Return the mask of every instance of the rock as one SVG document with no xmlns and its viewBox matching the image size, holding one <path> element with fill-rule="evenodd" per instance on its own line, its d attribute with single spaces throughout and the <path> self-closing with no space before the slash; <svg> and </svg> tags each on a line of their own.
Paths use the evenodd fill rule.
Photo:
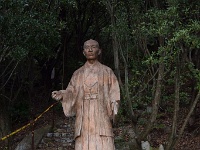
<svg viewBox="0 0 200 150">
<path fill-rule="evenodd" d="M 54 132 L 54 137 L 61 137 L 61 133 L 56 132 L 55 134 Z"/>
<path fill-rule="evenodd" d="M 141 146 L 142 150 L 150 150 L 150 143 L 147 141 L 141 141 Z"/>
<path fill-rule="evenodd" d="M 130 139 L 134 139 L 135 137 L 135 133 L 133 129 L 134 128 L 130 128 L 127 132 L 129 134 L 130 138 Z"/>
<path fill-rule="evenodd" d="M 62 147 L 58 147 L 57 150 L 64 150 L 64 148 Z"/>
<path fill-rule="evenodd" d="M 164 148 L 162 144 L 160 144 L 158 150 L 164 150 Z"/>
<path fill-rule="evenodd" d="M 147 141 L 141 141 L 141 146 L 142 150 L 149 150 L 153 149 L 164 150 L 164 148 L 162 144 L 160 144 L 159 148 L 153 148 L 151 147 L 149 142 Z"/>
<path fill-rule="evenodd" d="M 52 140 L 51 138 L 43 138 L 41 142 L 43 144 L 47 144 L 53 141 Z"/>
<path fill-rule="evenodd" d="M 47 133 L 47 137 L 53 137 L 53 133 Z"/>
<path fill-rule="evenodd" d="M 152 113 L 152 107 L 151 106 L 147 106 L 146 110 L 148 114 L 149 112 L 149 114 Z"/>
<path fill-rule="evenodd" d="M 49 132 L 52 127 L 51 125 L 47 125 L 47 126 L 37 129 L 34 131 L 34 147 L 36 148 L 44 135 L 48 132 Z M 17 146 L 15 149 L 16 150 L 29 150 L 33 148 L 31 148 L 32 146 L 32 133 L 29 133 Z"/>
<path fill-rule="evenodd" d="M 58 129 L 54 132 L 63 133 L 67 132 L 66 131 L 65 129 Z"/>
<path fill-rule="evenodd" d="M 68 134 L 66 133 L 62 133 L 62 135 L 60 136 L 64 137 L 68 137 Z"/>
<path fill-rule="evenodd" d="M 62 143 L 64 144 L 61 146 L 66 147 L 70 144 L 66 143 Z"/>
</svg>

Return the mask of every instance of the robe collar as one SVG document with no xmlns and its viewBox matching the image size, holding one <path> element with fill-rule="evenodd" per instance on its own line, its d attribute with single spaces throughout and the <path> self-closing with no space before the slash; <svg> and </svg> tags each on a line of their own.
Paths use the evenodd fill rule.
<svg viewBox="0 0 200 150">
<path fill-rule="evenodd" d="M 100 66 L 100 62 L 98 61 L 97 61 L 93 64 L 92 65 L 87 62 L 84 64 L 84 69 L 91 69 L 95 71 L 97 73 L 98 73 L 99 67 Z"/>
</svg>

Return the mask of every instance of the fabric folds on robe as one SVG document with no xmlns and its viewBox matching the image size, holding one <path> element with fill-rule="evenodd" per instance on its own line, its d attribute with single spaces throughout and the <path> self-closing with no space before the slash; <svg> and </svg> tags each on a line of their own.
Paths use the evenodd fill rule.
<svg viewBox="0 0 200 150">
<path fill-rule="evenodd" d="M 95 101 L 94 106 L 98 113 L 96 116 L 97 123 L 96 121 L 97 126 L 95 129 L 95 134 L 91 136 L 95 136 L 100 146 L 100 147 L 104 147 L 110 143 L 111 143 L 110 150 L 114 150 L 113 133 L 111 121 L 114 115 L 113 114 L 112 103 L 115 103 L 120 100 L 120 91 L 117 79 L 113 72 L 109 67 L 105 66 L 98 62 L 95 63 L 95 68 L 98 68 L 97 83 L 98 81 L 97 87 L 98 91 L 97 93 L 98 97 Z M 81 131 L 85 122 L 86 110 L 84 110 L 86 104 L 85 99 L 86 94 L 84 90 L 84 74 L 88 66 L 87 62 L 84 66 L 75 71 L 68 86 L 66 90 L 60 90 L 63 94 L 63 98 L 62 102 L 63 110 L 66 116 L 71 116 L 76 115 L 75 128 L 75 133 L 74 137 L 76 141 L 76 145 L 75 150 L 103 150 L 106 148 L 98 148 L 94 149 L 88 147 L 84 149 L 77 148 L 85 145 L 82 137 L 89 137 L 85 133 Z M 117 109 L 118 107 L 114 108 Z M 80 143 L 81 140 L 81 145 Z M 93 141 L 88 141 L 91 142 Z"/>
</svg>

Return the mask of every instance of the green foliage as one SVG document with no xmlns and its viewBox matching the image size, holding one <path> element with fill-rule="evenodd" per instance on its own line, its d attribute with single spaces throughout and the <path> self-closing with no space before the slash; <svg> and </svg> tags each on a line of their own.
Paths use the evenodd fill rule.
<svg viewBox="0 0 200 150">
<path fill-rule="evenodd" d="M 138 124 L 141 125 L 145 125 L 147 123 L 147 119 L 145 118 L 141 118 L 138 120 Z"/>
<path fill-rule="evenodd" d="M 63 63 L 67 69 L 63 71 L 68 73 L 84 64 L 78 55 L 73 53 L 81 51 L 81 44 L 85 39 L 92 38 L 98 39 L 105 51 L 103 51 L 103 63 L 111 65 L 113 56 L 111 33 L 116 34 L 117 38 L 118 47 L 120 51 L 119 57 L 122 82 L 124 82 L 124 68 L 128 67 L 128 84 L 133 110 L 144 109 L 152 104 L 155 94 L 156 85 L 158 77 L 158 68 L 161 63 L 164 63 L 165 69 L 162 87 L 162 93 L 160 105 L 164 104 L 166 112 L 171 114 L 173 112 L 175 79 L 177 68 L 180 67 L 180 104 L 189 104 L 191 87 L 186 85 L 191 85 L 191 81 L 194 83 L 195 89 L 200 89 L 200 74 L 198 60 L 200 45 L 199 1 L 179 0 L 157 1 L 157 5 L 152 1 L 141 1 L 137 0 L 121 1 L 123 0 L 114 1 L 100 0 L 102 1 L 88 0 L 81 1 L 71 0 L 49 1 L 34 0 L 36 1 L 26 0 L 2 0 L 0 7 L 0 30 L 1 34 L 0 39 L 0 58 L 0 62 L 4 61 L 2 66 L 5 67 L 12 60 L 21 62 L 11 76 L 9 76 L 16 64 L 11 64 L 5 72 L 0 79 L 5 80 L 9 84 L 5 84 L 5 95 L 13 95 L 21 85 L 28 96 L 29 88 L 33 87 L 36 92 L 41 94 L 38 97 L 45 95 L 41 92 L 52 90 L 50 83 L 52 79 L 47 79 L 50 75 L 52 67 L 56 65 L 57 85 L 60 81 Z M 18 103 L 15 107 L 11 108 L 14 115 L 13 118 L 20 118 L 17 114 L 28 115 L 29 103 Z M 127 96 L 125 92 L 122 95 L 122 101 L 119 113 L 119 117 L 125 120 L 124 116 L 127 106 Z M 112 2 L 114 23 L 112 26 L 110 20 L 107 2 Z M 148 123 L 146 118 L 140 118 L 138 124 L 144 125 Z M 62 51 L 65 53 L 66 63 L 61 59 Z M 163 124 L 158 124 L 156 128 L 163 128 Z M 21 94 L 17 100 L 22 101 Z M 54 109 L 59 109 L 62 107 L 58 106 Z M 29 61 L 32 57 L 33 62 Z M 59 51 L 57 51 L 59 45 Z"/>
<path fill-rule="evenodd" d="M 166 127 L 165 124 L 155 124 L 153 128 L 159 130 L 160 129 L 164 129 Z"/>
<path fill-rule="evenodd" d="M 75 9 L 76 8 L 77 10 L 77 2 L 74 0 L 60 0 L 60 5 L 69 5 L 71 7 Z"/>
<path fill-rule="evenodd" d="M 137 22 L 140 22 L 136 26 L 132 31 L 132 34 L 138 42 L 136 42 L 141 44 L 140 48 L 147 54 L 139 61 L 143 63 L 137 64 L 134 68 L 132 72 L 134 74 L 131 83 L 132 87 L 143 87 L 148 90 L 144 90 L 145 95 L 147 95 L 147 91 L 150 90 L 154 90 L 153 87 L 149 89 L 147 88 L 152 85 L 148 83 L 149 79 L 152 78 L 152 73 L 155 73 L 155 70 L 160 63 L 163 62 L 165 63 L 166 72 L 165 73 L 165 77 L 168 82 L 167 86 L 174 86 L 174 75 L 173 73 L 175 69 L 177 59 L 181 59 L 178 57 L 182 57 L 184 52 L 189 52 L 195 49 L 199 49 L 199 45 L 200 41 L 198 33 L 200 32 L 200 23 L 198 19 L 199 13 L 197 6 L 195 2 L 190 4 L 186 0 L 185 2 L 177 1 L 169 1 L 169 5 L 165 8 L 157 8 L 155 7 L 147 9 L 144 13 L 140 13 L 140 17 L 138 17 Z M 180 96 L 183 101 L 188 101 L 188 93 L 183 91 Z M 186 82 L 188 82 L 188 77 L 181 75 L 181 85 Z M 199 77 L 198 70 L 193 68 L 193 74 L 198 81 Z M 184 66 L 182 70 L 187 70 Z M 167 76 L 169 72 L 171 76 Z M 159 43 L 162 41 L 164 43 Z M 188 63 L 184 62 L 186 64 Z M 162 86 L 165 87 L 165 85 Z"/>
<path fill-rule="evenodd" d="M 181 104 L 183 104 L 187 106 L 188 105 L 190 101 L 190 97 L 188 93 L 186 92 L 180 92 L 180 100 Z"/>
<path fill-rule="evenodd" d="M 60 43 L 60 31 L 63 27 L 63 23 L 58 20 L 58 11 L 59 9 L 45 2 L 38 1 L 21 1 L 19 0 L 15 1 L 11 1 L 3 0 L 1 3 L 1 9 L 0 7 L 1 15 L 1 35 L 2 41 L 1 39 L 2 50 L 10 51 L 8 56 L 20 60 L 30 55 L 35 56 L 41 58 L 47 55 L 51 56 L 55 53 L 51 49 Z"/>
<path fill-rule="evenodd" d="M 169 113 L 173 113 L 174 112 L 174 108 L 173 107 L 169 107 L 169 105 L 166 109 L 166 112 Z"/>
<path fill-rule="evenodd" d="M 8 112 L 9 116 L 11 116 L 12 123 L 18 123 L 20 124 L 29 120 L 30 114 L 30 109 L 34 109 L 33 98 L 36 101 L 43 99 L 45 91 L 40 89 L 48 89 L 43 87 L 45 82 L 42 76 L 46 75 L 45 78 L 49 78 L 49 73 L 47 77 L 45 70 L 48 66 L 44 63 L 54 58 L 57 52 L 57 48 L 60 44 L 61 38 L 60 31 L 65 27 L 65 23 L 59 19 L 60 8 L 59 7 L 60 4 L 55 1 L 45 1 L 37 0 L 33 1 L 29 0 L 1 0 L 0 5 L 0 63 L 0 67 L 2 71 L 0 77 L 0 93 L 4 96 L 9 98 L 10 100 L 7 102 L 9 110 L 5 107 L 1 108 L 3 111 Z M 5 103 L 5 99 L 1 99 L 0 102 Z M 51 79 L 47 82 L 50 83 Z M 43 65 L 43 69 L 41 66 Z M 40 97 L 42 94 L 42 98 Z"/>
<path fill-rule="evenodd" d="M 188 63 L 188 67 L 191 72 L 193 77 L 194 77 L 196 81 L 196 85 L 198 85 L 196 87 L 199 91 L 200 89 L 200 69 L 196 69 L 193 63 Z"/>
</svg>

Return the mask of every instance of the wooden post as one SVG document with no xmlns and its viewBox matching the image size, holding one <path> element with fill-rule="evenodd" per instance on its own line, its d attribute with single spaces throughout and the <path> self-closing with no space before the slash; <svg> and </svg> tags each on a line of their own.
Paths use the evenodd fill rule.
<svg viewBox="0 0 200 150">
<path fill-rule="evenodd" d="M 32 126 L 32 150 L 34 150 L 34 120 L 33 119 L 31 124 Z"/>
</svg>

